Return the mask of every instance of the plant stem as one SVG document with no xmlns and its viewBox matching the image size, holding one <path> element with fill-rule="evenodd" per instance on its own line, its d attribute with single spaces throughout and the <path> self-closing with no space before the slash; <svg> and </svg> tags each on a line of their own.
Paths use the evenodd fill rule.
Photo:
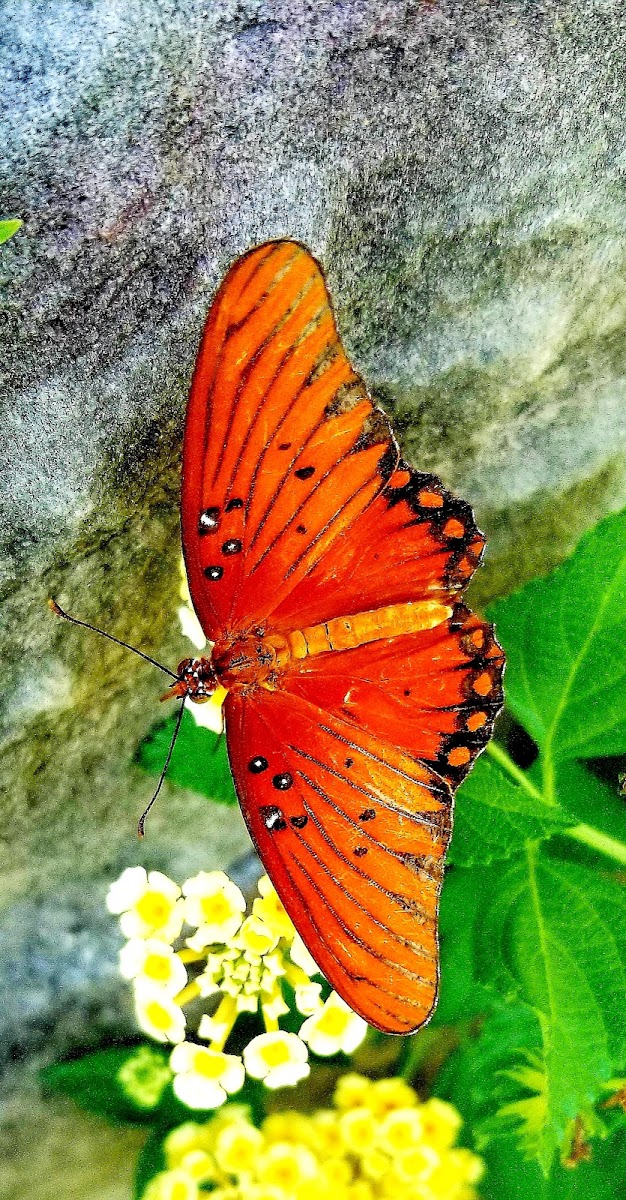
<svg viewBox="0 0 626 1200">
<path fill-rule="evenodd" d="M 569 837 L 610 858 L 622 865 L 626 865 L 626 844 L 584 823 L 580 823 L 558 831 L 560 836 Z M 537 788 L 528 777 L 527 773 L 515 764 L 505 749 L 498 743 L 491 741 L 487 747 L 487 753 L 534 799 L 543 803 L 555 803 Z"/>
<path fill-rule="evenodd" d="M 626 866 L 626 844 L 586 824 L 582 823 L 559 831 L 562 835 L 567 836 L 613 859 L 619 863 Z"/>
<path fill-rule="evenodd" d="M 525 771 L 518 767 L 511 758 L 505 749 L 498 743 L 490 741 L 487 747 L 487 753 L 499 763 L 508 774 L 536 800 L 545 803 L 545 799 L 542 793 L 532 782 Z"/>
</svg>

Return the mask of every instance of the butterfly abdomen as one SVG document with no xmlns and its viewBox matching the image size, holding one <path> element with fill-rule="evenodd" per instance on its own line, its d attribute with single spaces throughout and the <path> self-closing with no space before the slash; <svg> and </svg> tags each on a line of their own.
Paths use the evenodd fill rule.
<svg viewBox="0 0 626 1200">
<path fill-rule="evenodd" d="M 451 616 L 453 608 L 437 601 L 426 601 L 391 605 L 345 617 L 339 617 L 326 622 L 289 633 L 285 635 L 293 659 L 299 659 L 328 652 L 351 649 L 375 641 L 431 629 L 440 624 Z"/>
</svg>

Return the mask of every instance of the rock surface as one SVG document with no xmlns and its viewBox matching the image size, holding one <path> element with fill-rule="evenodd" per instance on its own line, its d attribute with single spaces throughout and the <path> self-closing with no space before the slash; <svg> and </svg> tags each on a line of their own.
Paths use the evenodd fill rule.
<svg viewBox="0 0 626 1200">
<path fill-rule="evenodd" d="M 172 789 L 157 811 L 145 847 L 136 846 L 132 827 L 150 786 L 130 759 L 155 716 L 158 673 L 108 644 L 56 623 L 44 606 L 47 594 L 171 664 L 186 651 L 176 625 L 179 451 L 185 396 L 204 315 L 220 277 L 235 256 L 260 239 L 289 235 L 307 242 L 326 266 L 342 332 L 358 367 L 395 417 L 407 454 L 473 501 L 490 539 L 490 558 L 474 593 L 483 600 L 554 564 L 587 525 L 626 499 L 625 98 L 626 16 L 621 0 L 307 3 L 303 0 L 55 2 L 5 8 L 1 67 L 5 98 L 0 216 L 22 216 L 24 229 L 1 249 L 2 431 L 8 444 L 3 495 L 4 660 L 11 678 L 6 690 L 2 875 L 3 923 L 13 947 L 9 981 L 27 1012 L 34 990 L 32 924 L 62 930 L 69 905 L 84 949 L 68 1014 L 49 1001 L 49 1053 L 76 1045 L 76 1030 L 124 1028 L 109 983 L 94 1007 L 99 954 L 111 935 L 93 900 L 124 865 L 141 861 L 180 876 L 200 866 L 224 865 L 247 844 L 239 816 Z M 25 1056 L 41 1047 L 25 1014 L 21 1030 L 12 1030 Z M 89 1196 L 118 1195 L 90 1181 Z"/>
</svg>

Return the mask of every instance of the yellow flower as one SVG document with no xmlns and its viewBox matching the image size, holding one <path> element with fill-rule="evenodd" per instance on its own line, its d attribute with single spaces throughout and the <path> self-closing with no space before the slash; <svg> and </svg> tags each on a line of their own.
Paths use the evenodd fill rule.
<svg viewBox="0 0 626 1200">
<path fill-rule="evenodd" d="M 169 1132 L 163 1143 L 163 1149 L 168 1167 L 178 1167 L 187 1155 L 199 1150 L 206 1151 L 210 1148 L 210 1138 L 208 1132 L 208 1123 L 202 1124 L 190 1121 L 177 1126 Z"/>
<path fill-rule="evenodd" d="M 465 1148 L 450 1149 L 441 1159 L 439 1164 L 428 1180 L 429 1185 L 438 1195 L 453 1196 L 464 1191 L 464 1185 L 471 1185 L 479 1181 L 484 1171 L 484 1165 L 481 1159 Z"/>
<path fill-rule="evenodd" d="M 197 933 L 186 941 L 192 949 L 199 950 L 216 943 L 228 943 L 241 927 L 245 910 L 245 900 L 239 888 L 222 871 L 200 872 L 200 873 L 184 883 L 183 888 L 185 899 L 185 918 L 190 926 L 196 927 Z"/>
<path fill-rule="evenodd" d="M 380 1150 L 376 1149 L 370 1149 L 365 1153 L 361 1155 L 360 1162 L 360 1168 L 364 1175 L 375 1181 L 382 1179 L 389 1171 L 392 1164 L 390 1158 Z"/>
<path fill-rule="evenodd" d="M 342 1192 L 345 1187 L 352 1182 L 353 1171 L 351 1166 L 346 1157 L 332 1157 L 324 1158 L 321 1169 L 322 1177 L 324 1184 L 331 1189 L 334 1196 Z"/>
<path fill-rule="evenodd" d="M 293 924 L 267 875 L 260 877 L 257 887 L 260 894 L 254 901 L 252 907 L 253 915 L 258 917 L 275 935 L 277 939 L 282 938 L 290 942 L 295 932 Z"/>
<path fill-rule="evenodd" d="M 421 1141 L 423 1131 L 420 1110 L 416 1107 L 393 1110 L 387 1113 L 383 1119 L 378 1124 L 378 1146 L 392 1155 L 410 1149 Z"/>
<path fill-rule="evenodd" d="M 421 1107 L 420 1111 L 422 1122 L 424 1139 L 430 1144 L 441 1150 L 452 1146 L 454 1142 L 462 1124 L 462 1118 L 456 1109 L 450 1104 L 435 1097 L 431 1097 Z"/>
<path fill-rule="evenodd" d="M 378 1115 L 400 1108 L 415 1107 L 419 1101 L 415 1092 L 402 1078 L 391 1078 L 380 1080 L 372 1084 L 368 1103 L 372 1110 Z"/>
<path fill-rule="evenodd" d="M 180 888 L 166 876 L 154 870 L 148 874 L 143 867 L 133 867 L 126 869 L 110 887 L 106 901 L 109 911 L 120 915 L 120 926 L 126 938 L 155 938 L 171 943 L 179 936 L 183 920 L 183 906 L 180 900 Z"/>
<path fill-rule="evenodd" d="M 242 1061 L 236 1056 L 227 1054 L 187 1042 L 181 1042 L 173 1051 L 170 1057 L 170 1066 L 174 1073 L 173 1088 L 179 1100 L 191 1109 L 204 1109 L 217 1108 L 227 1100 L 227 1094 L 237 1092 L 243 1086 L 245 1075 Z"/>
<path fill-rule="evenodd" d="M 174 952 L 171 945 L 159 939 L 134 938 L 127 942 L 119 954 L 120 972 L 125 979 L 135 979 L 137 983 L 145 981 L 162 988 L 170 995 L 174 996 L 184 988 L 187 982 L 187 971 L 181 960 Z"/>
<path fill-rule="evenodd" d="M 335 1090 L 334 1101 L 336 1108 L 345 1110 L 353 1108 L 369 1107 L 369 1102 L 372 1095 L 374 1086 L 371 1080 L 359 1074 L 350 1072 L 340 1077 Z"/>
<path fill-rule="evenodd" d="M 150 1181 L 143 1195 L 142 1200 L 199 1200 L 200 1193 L 196 1181 L 184 1171 L 180 1169 L 161 1172 Z"/>
<path fill-rule="evenodd" d="M 342 1154 L 344 1150 L 344 1145 L 337 1113 L 331 1110 L 319 1110 L 311 1115 L 310 1122 L 312 1145 L 317 1151 L 320 1158 L 324 1161 Z"/>
<path fill-rule="evenodd" d="M 303 1114 L 292 1110 L 287 1110 L 270 1114 L 263 1123 L 262 1130 L 267 1143 L 282 1142 L 301 1142 L 305 1144 L 311 1144 L 311 1120 Z"/>
<path fill-rule="evenodd" d="M 174 1043 L 183 1042 L 186 1022 L 184 1013 L 163 988 L 142 981 L 135 989 L 135 1008 L 137 1020 L 141 1029 L 157 1041 Z"/>
<path fill-rule="evenodd" d="M 357 1016 L 339 996 L 333 992 L 322 1007 L 304 1022 L 299 1031 L 300 1038 L 307 1042 L 314 1053 L 321 1056 L 329 1056 L 341 1052 L 351 1054 L 363 1040 L 367 1031 L 367 1024 L 361 1017 Z"/>
<path fill-rule="evenodd" d="M 247 1122 L 239 1121 L 225 1126 L 218 1134 L 215 1147 L 215 1157 L 220 1168 L 228 1174 L 236 1177 L 253 1172 L 259 1152 L 264 1144 L 264 1138 L 260 1131 Z"/>
<path fill-rule="evenodd" d="M 363 1106 L 349 1109 L 340 1115 L 339 1122 L 339 1127 L 343 1143 L 347 1150 L 355 1154 L 360 1155 L 367 1153 L 374 1146 L 376 1139 L 377 1127 L 375 1119 L 370 1109 Z"/>
<path fill-rule="evenodd" d="M 310 1071 L 306 1046 L 296 1034 L 279 1031 L 260 1035 L 254 1038 L 243 1051 L 244 1062 L 247 1073 L 253 1078 L 262 1079 L 268 1088 L 278 1088 L 294 1084 L 308 1075 Z"/>
<path fill-rule="evenodd" d="M 158 1103 L 164 1089 L 172 1075 L 160 1053 L 145 1045 L 140 1047 L 126 1059 L 117 1074 L 117 1079 L 128 1097 L 141 1107 L 152 1108 Z"/>
<path fill-rule="evenodd" d="M 316 1177 L 318 1173 L 317 1160 L 311 1151 L 304 1146 L 287 1142 L 273 1144 L 258 1157 L 256 1168 L 257 1175 L 260 1182 L 284 1189 L 287 1195 L 291 1195 L 298 1185 Z"/>
<path fill-rule="evenodd" d="M 254 956 L 260 956 L 270 953 L 275 947 L 278 941 L 278 935 L 257 914 L 246 917 L 237 935 L 234 940 L 234 944 L 244 952 Z"/>
<path fill-rule="evenodd" d="M 374 1194 L 371 1183 L 365 1180 L 357 1180 L 346 1190 L 346 1200 L 373 1200 Z"/>
<path fill-rule="evenodd" d="M 180 1167 L 198 1183 L 211 1182 L 215 1180 L 217 1176 L 215 1161 L 211 1154 L 202 1149 L 191 1150 L 181 1158 Z"/>
<path fill-rule="evenodd" d="M 412 1182 L 416 1180 L 420 1182 L 430 1182 L 430 1178 L 440 1163 L 440 1157 L 436 1150 L 424 1143 L 401 1151 L 394 1156 L 394 1168 L 400 1179 L 406 1182 Z"/>
</svg>

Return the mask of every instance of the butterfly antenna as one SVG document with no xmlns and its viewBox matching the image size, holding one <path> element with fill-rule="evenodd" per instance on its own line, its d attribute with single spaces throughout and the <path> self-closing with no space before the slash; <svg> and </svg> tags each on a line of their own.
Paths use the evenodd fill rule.
<svg viewBox="0 0 626 1200">
<path fill-rule="evenodd" d="M 66 613 L 57 603 L 54 599 L 48 598 L 48 604 L 52 612 L 70 622 L 88 629 L 97 633 L 117 644 L 131 651 L 146 661 L 150 663 L 174 679 L 179 677 L 172 671 L 146 654 L 122 640 L 85 621 L 81 620 Z"/>
<path fill-rule="evenodd" d="M 165 761 L 157 786 L 149 803 L 138 821 L 137 831 L 139 839 L 143 839 L 145 832 L 145 823 L 147 816 L 155 802 L 160 791 L 166 775 L 181 725 L 185 706 L 186 696 L 182 702 L 177 717 L 174 731 Z"/>
</svg>

